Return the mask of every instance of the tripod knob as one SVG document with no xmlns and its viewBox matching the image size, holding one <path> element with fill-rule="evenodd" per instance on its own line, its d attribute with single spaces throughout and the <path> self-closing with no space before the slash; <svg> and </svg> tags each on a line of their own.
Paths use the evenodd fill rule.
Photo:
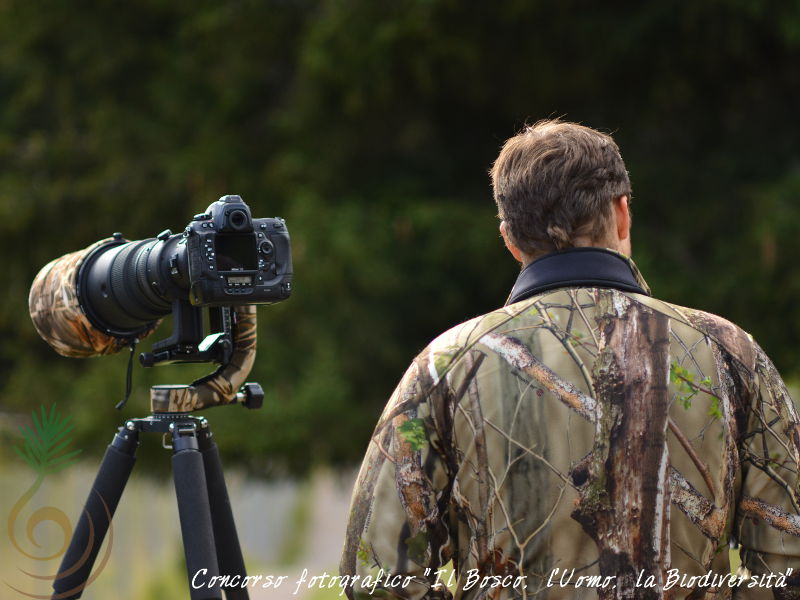
<svg viewBox="0 0 800 600">
<path fill-rule="evenodd" d="M 264 391 L 260 384 L 255 382 L 247 382 L 242 388 L 244 395 L 244 399 L 242 403 L 247 409 L 258 409 L 262 407 L 264 398 Z"/>
</svg>

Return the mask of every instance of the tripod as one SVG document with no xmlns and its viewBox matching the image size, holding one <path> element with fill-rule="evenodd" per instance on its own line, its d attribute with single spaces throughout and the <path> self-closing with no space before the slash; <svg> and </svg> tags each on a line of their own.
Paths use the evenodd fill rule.
<svg viewBox="0 0 800 600">
<path fill-rule="evenodd" d="M 134 465 L 139 433 L 160 433 L 171 438 L 173 474 L 189 583 L 191 600 L 222 600 L 222 589 L 227 600 L 249 600 L 248 590 L 240 584 L 246 576 L 245 568 L 217 447 L 206 419 L 183 413 L 154 413 L 147 417 L 128 420 L 120 429 L 107 449 L 53 586 L 54 592 L 50 600 L 68 600 L 80 598 Z M 196 589 L 192 579 L 200 572 L 203 585 Z M 230 576 L 226 585 L 220 583 L 220 574 Z"/>
</svg>

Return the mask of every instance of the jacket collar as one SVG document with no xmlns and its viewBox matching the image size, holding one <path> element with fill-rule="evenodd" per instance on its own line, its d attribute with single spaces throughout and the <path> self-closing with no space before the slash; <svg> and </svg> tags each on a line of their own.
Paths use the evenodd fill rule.
<svg viewBox="0 0 800 600">
<path fill-rule="evenodd" d="M 506 303 L 511 304 L 541 293 L 559 288 L 582 287 L 611 288 L 627 292 L 650 295 L 650 290 L 632 260 L 621 253 L 604 248 L 594 247 L 580 247 L 544 255 L 531 263 L 521 271 Z"/>
</svg>

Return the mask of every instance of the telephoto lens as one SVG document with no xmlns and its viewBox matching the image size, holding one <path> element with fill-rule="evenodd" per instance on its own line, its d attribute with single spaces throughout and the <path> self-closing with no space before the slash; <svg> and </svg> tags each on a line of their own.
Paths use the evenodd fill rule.
<svg viewBox="0 0 800 600">
<path fill-rule="evenodd" d="M 189 305 L 196 307 L 232 307 L 281 302 L 290 296 L 293 275 L 289 234 L 284 220 L 278 217 L 253 219 L 246 203 L 238 195 L 227 195 L 209 205 L 205 212 L 195 215 L 182 233 L 174 234 L 168 229 L 153 238 L 127 242 L 120 233 L 95 243 L 82 250 L 65 255 L 46 265 L 35 278 L 29 296 L 29 307 L 32 320 L 41 337 L 63 356 L 84 357 L 118 352 L 136 339 L 141 340 L 156 328 L 161 318 Z"/>
<path fill-rule="evenodd" d="M 95 327 L 111 335 L 126 338 L 139 336 L 162 317 L 170 313 L 173 300 L 187 296 L 189 284 L 185 244 L 179 244 L 181 236 L 173 236 L 168 230 L 157 237 L 128 243 L 118 235 L 112 241 L 88 254 L 77 274 L 78 298 L 88 317 Z"/>
<path fill-rule="evenodd" d="M 113 297 L 112 284 L 100 282 L 96 287 L 97 295 L 104 300 L 98 313 L 86 302 L 86 292 L 78 283 L 86 279 L 87 272 L 106 251 L 135 245 L 116 236 L 95 243 L 84 249 L 67 254 L 48 263 L 37 275 L 31 287 L 29 298 L 29 308 L 32 321 L 39 335 L 62 356 L 79 358 L 117 353 L 130 344 L 133 338 L 143 339 L 157 327 L 159 317 L 169 313 L 169 308 L 157 313 L 151 312 L 154 316 L 134 324 L 128 319 L 109 327 L 102 325 L 92 314 L 110 314 L 114 311 L 108 308 L 109 299 Z M 95 274 L 93 280 L 103 279 Z"/>
</svg>

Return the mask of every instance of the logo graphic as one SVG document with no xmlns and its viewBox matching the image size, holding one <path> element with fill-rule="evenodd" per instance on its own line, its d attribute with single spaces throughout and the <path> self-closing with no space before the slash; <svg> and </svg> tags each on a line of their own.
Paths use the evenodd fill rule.
<svg viewBox="0 0 800 600">
<path fill-rule="evenodd" d="M 64 555 L 72 537 L 72 526 L 67 516 L 61 509 L 51 506 L 45 506 L 34 509 L 23 522 L 22 514 L 40 488 L 46 476 L 58 472 L 75 463 L 80 450 L 70 450 L 71 437 L 67 437 L 73 428 L 68 417 L 62 417 L 53 404 L 49 411 L 43 405 L 39 412 L 32 411 L 32 427 L 24 426 L 20 428 L 23 438 L 23 444 L 13 448 L 17 455 L 29 465 L 37 475 L 35 481 L 19 498 L 10 511 L 7 522 L 7 535 L 15 550 L 27 558 L 39 561 L 53 560 Z M 38 525 L 45 522 L 53 522 L 60 528 L 63 539 L 60 549 L 45 548 L 37 539 L 35 532 Z M 54 581 L 76 571 L 85 561 L 93 542 L 90 537 L 89 546 L 74 565 L 62 565 L 64 571 L 51 575 L 38 575 L 19 568 L 20 572 L 33 579 Z M 111 549 L 113 534 L 109 528 L 109 540 L 104 557 L 96 571 L 87 581 L 86 586 L 93 581 L 105 565 Z M 49 599 L 51 595 L 44 596 L 27 593 L 6 581 L 8 587 L 27 597 Z M 25 536 L 21 539 L 17 532 L 25 528 Z M 68 591 L 74 593 L 78 589 Z"/>
</svg>

